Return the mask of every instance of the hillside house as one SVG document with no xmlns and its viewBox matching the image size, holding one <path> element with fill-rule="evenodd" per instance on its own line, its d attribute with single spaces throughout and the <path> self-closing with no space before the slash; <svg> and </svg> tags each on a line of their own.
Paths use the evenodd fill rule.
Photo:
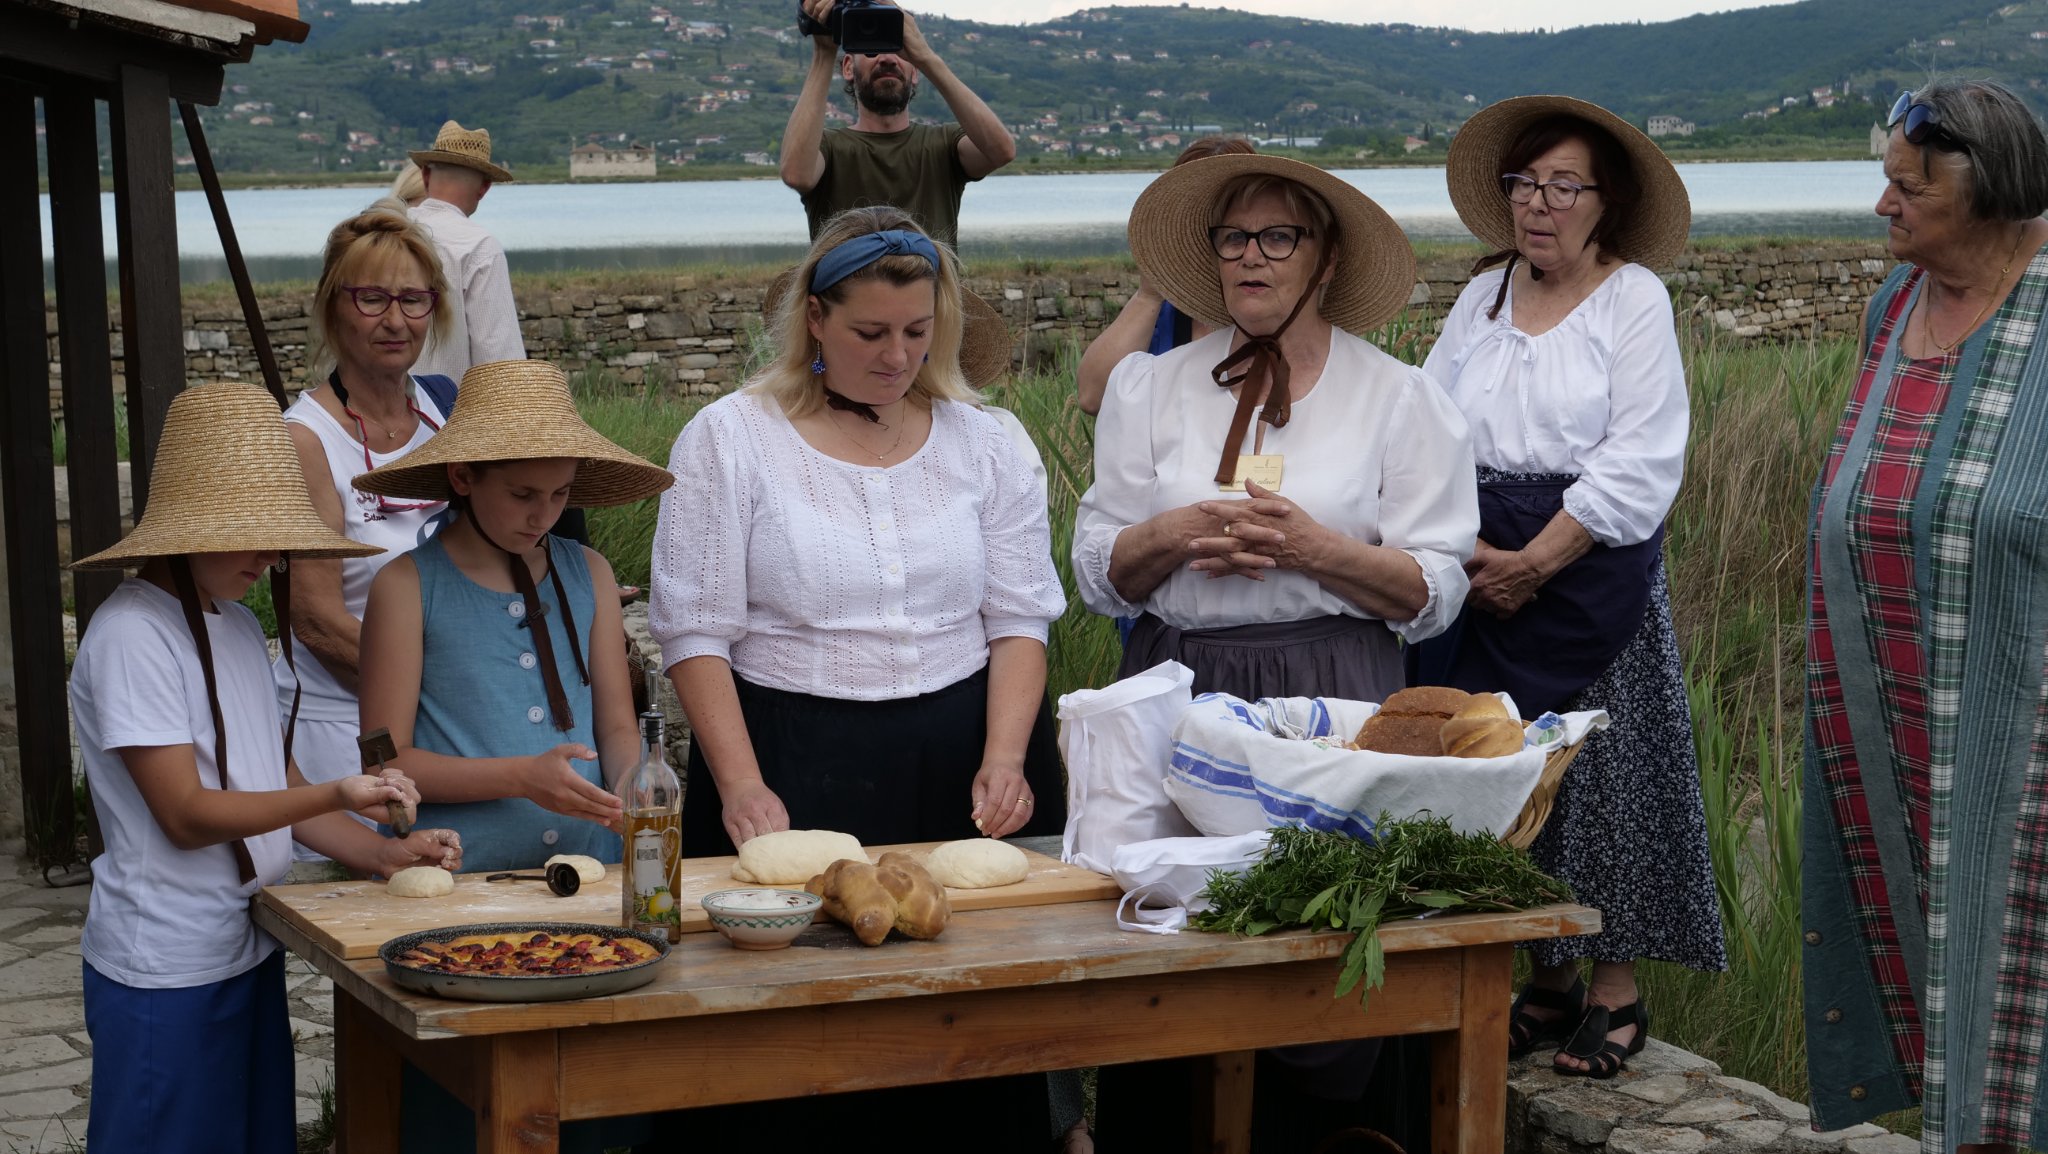
<svg viewBox="0 0 2048 1154">
<path fill-rule="evenodd" d="M 1695 123 L 1673 115 L 1656 115 L 1648 118 L 1646 122 L 1646 131 L 1652 138 L 1672 135 L 1683 136 L 1690 136 L 1695 132 Z"/>
<path fill-rule="evenodd" d="M 1874 123 L 1870 131 L 1869 142 L 1870 155 L 1874 157 L 1880 157 L 1884 155 L 1888 144 L 1889 132 L 1882 123 Z"/>
<path fill-rule="evenodd" d="M 631 144 L 613 147 L 592 143 L 572 148 L 569 160 L 571 179 L 653 178 L 656 174 L 656 157 L 653 149 L 639 144 Z"/>
</svg>

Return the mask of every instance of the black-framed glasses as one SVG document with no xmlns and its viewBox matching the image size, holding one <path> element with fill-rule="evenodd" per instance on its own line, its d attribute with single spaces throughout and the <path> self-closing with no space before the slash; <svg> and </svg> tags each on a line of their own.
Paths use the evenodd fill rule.
<svg viewBox="0 0 2048 1154">
<path fill-rule="evenodd" d="M 1933 104 L 1915 101 L 1913 92 L 1908 90 L 1901 93 L 1890 112 L 1886 122 L 1887 129 L 1903 125 L 1903 135 L 1908 143 L 1918 146 L 1933 138 L 1957 148 L 1964 147 L 1963 142 L 1944 127 L 1939 110 Z"/>
<path fill-rule="evenodd" d="M 1530 203 L 1540 188 L 1548 208 L 1559 211 L 1567 210 L 1573 207 L 1582 191 L 1599 189 L 1599 185 L 1560 180 L 1540 182 L 1519 174 L 1503 174 L 1501 178 L 1503 191 L 1509 201 L 1517 205 Z"/>
<path fill-rule="evenodd" d="M 1241 258 L 1249 246 L 1255 244 L 1266 259 L 1276 261 L 1288 259 L 1296 250 L 1302 238 L 1310 231 L 1307 226 L 1293 225 L 1276 225 L 1259 230 L 1255 233 L 1228 226 L 1213 226 L 1208 233 L 1211 248 L 1220 259 L 1231 260 Z"/>
<path fill-rule="evenodd" d="M 383 316 L 395 301 L 403 316 L 412 319 L 424 318 L 434 313 L 440 293 L 430 289 L 411 289 L 397 294 L 381 286 L 342 286 L 342 290 L 350 296 L 357 311 L 363 316 L 373 318 Z"/>
</svg>

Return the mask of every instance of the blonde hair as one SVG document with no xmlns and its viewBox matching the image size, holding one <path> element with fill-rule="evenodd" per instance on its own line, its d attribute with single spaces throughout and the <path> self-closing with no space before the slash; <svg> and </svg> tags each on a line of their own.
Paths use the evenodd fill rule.
<svg viewBox="0 0 2048 1154">
<path fill-rule="evenodd" d="M 408 206 L 415 206 L 425 199 L 426 195 L 425 175 L 422 169 L 412 160 L 408 159 L 395 177 L 390 190 L 390 197 L 402 201 Z"/>
<path fill-rule="evenodd" d="M 818 410 L 824 403 L 823 381 L 811 371 L 813 351 L 808 329 L 808 303 L 814 294 L 825 314 L 844 302 L 853 285 L 878 280 L 898 287 L 926 280 L 934 283 L 935 307 L 928 358 L 917 372 L 907 397 L 926 409 L 937 399 L 980 405 L 981 397 L 963 377 L 958 363 L 964 325 L 957 260 L 950 246 L 934 241 L 940 260 L 936 269 L 919 255 L 885 255 L 818 294 L 808 292 L 817 266 L 826 254 L 855 237 L 886 230 L 925 232 L 908 214 L 890 206 L 848 209 L 827 221 L 793 278 L 771 323 L 781 352 L 746 387 L 747 391 L 772 398 L 792 420 Z"/>
<path fill-rule="evenodd" d="M 317 380 L 336 365 L 330 335 L 339 328 L 340 309 L 345 303 L 344 285 L 357 283 L 365 271 L 398 257 L 411 257 L 424 271 L 429 287 L 440 295 L 437 307 L 430 317 L 429 330 L 436 339 L 445 338 L 450 324 L 450 309 L 462 307 L 452 296 L 437 253 L 428 234 L 406 214 L 404 202 L 388 196 L 331 229 L 324 247 L 322 270 L 313 299 L 307 364 Z"/>
</svg>

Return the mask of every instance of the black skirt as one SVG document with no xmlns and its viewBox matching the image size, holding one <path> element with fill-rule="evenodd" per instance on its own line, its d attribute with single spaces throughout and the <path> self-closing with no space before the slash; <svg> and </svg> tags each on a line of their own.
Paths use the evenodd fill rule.
<svg viewBox="0 0 2048 1154">
<path fill-rule="evenodd" d="M 851 834 L 867 846 L 980 837 L 972 821 L 971 787 L 980 767 L 986 733 L 988 674 L 986 668 L 952 685 L 917 697 L 880 701 L 847 701 L 766 688 L 735 677 L 742 713 L 765 784 L 779 796 L 795 829 L 829 829 Z M 1055 729 L 1048 703 L 1043 700 L 1025 752 L 1024 776 L 1034 799 L 1033 816 L 1014 836 L 1060 834 L 1065 826 L 1065 795 Z M 722 799 L 698 744 L 691 743 L 682 821 L 685 857 L 727 856 L 737 852 L 722 822 Z"/>
<path fill-rule="evenodd" d="M 793 827 L 830 829 L 852 834 L 866 846 L 976 837 L 970 790 L 980 767 L 986 732 L 988 675 L 985 669 L 951 686 L 913 698 L 874 702 L 839 700 L 766 688 L 735 677 L 742 712 L 764 781 L 783 802 Z M 936 1134 L 919 1119 L 972 1119 L 976 1154 L 1043 1154 L 1051 1131 L 1046 1075 L 1032 1074 L 691 1110 L 675 1116 L 667 1132 L 687 1136 L 691 1150 L 755 1146 L 763 1133 L 830 1135 L 833 1151 L 936 1152 L 961 1149 L 960 1133 Z M 1012 837 L 1059 833 L 1065 827 L 1065 794 L 1052 713 L 1044 700 L 1027 745 L 1024 774 L 1035 801 L 1032 819 Z M 683 817 L 684 856 L 725 856 L 736 852 L 722 823 L 722 802 L 704 757 L 694 742 L 688 760 Z"/>
</svg>

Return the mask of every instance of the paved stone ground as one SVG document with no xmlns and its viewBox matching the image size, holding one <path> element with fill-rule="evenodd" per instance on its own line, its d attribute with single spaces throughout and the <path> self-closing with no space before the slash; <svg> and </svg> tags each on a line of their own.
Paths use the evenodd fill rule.
<svg viewBox="0 0 2048 1154">
<path fill-rule="evenodd" d="M 0 843 L 0 1154 L 70 1154 L 84 1151 L 92 1048 L 85 1030 L 79 940 L 90 891 L 87 884 L 53 889 L 23 863 L 21 842 Z M 331 984 L 298 959 L 287 957 L 287 984 L 297 1057 L 296 1082 L 298 1116 L 302 1126 L 320 1118 L 322 1091 L 332 1084 Z"/>
</svg>

